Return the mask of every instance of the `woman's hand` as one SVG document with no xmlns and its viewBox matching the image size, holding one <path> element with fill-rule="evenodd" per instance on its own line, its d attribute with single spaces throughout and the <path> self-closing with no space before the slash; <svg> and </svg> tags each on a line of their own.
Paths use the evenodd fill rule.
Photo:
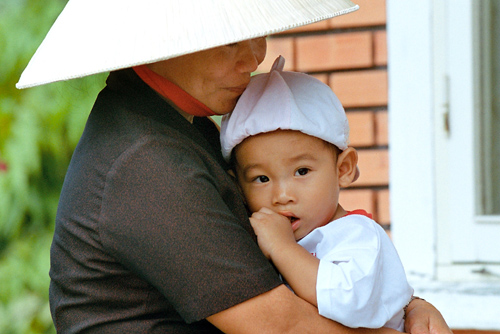
<svg viewBox="0 0 500 334">
<path fill-rule="evenodd" d="M 268 259 L 272 259 L 272 254 L 287 247 L 296 245 L 296 241 L 293 232 L 290 221 L 289 219 L 265 207 L 253 213 L 250 219 L 251 224 L 257 237 L 258 243 L 262 251 Z"/>
<path fill-rule="evenodd" d="M 406 310 L 405 331 L 411 334 L 452 334 L 452 332 L 446 323 L 440 312 L 431 304 L 421 299 L 415 299 L 411 301 Z"/>
</svg>

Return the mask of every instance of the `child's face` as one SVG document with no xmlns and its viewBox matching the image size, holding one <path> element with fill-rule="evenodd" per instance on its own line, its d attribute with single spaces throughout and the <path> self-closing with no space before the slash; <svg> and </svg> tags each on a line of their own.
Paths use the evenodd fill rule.
<svg viewBox="0 0 500 334">
<path fill-rule="evenodd" d="M 235 150 L 237 178 L 251 211 L 255 212 L 265 207 L 290 218 L 296 240 L 301 239 L 314 229 L 324 225 L 341 215 L 338 211 L 339 183 L 337 165 L 337 157 L 333 149 L 329 147 L 320 139 L 295 131 L 278 131 L 256 135 L 245 139 Z"/>
</svg>

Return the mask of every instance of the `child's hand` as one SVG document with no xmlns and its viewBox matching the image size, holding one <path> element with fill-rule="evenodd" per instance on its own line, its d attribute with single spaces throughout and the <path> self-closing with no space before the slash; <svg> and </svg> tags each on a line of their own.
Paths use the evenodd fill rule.
<svg viewBox="0 0 500 334">
<path fill-rule="evenodd" d="M 276 252 L 282 251 L 289 245 L 296 245 L 296 241 L 293 232 L 290 221 L 287 217 L 281 215 L 267 208 L 261 208 L 258 212 L 254 212 L 250 218 L 251 224 L 257 236 L 259 247 L 268 259 L 272 259 L 273 254 Z"/>
<path fill-rule="evenodd" d="M 254 212 L 250 218 L 250 221 L 258 239 L 259 246 L 266 257 L 271 260 L 287 282 L 288 282 L 297 295 L 317 307 L 316 287 L 319 264 L 319 259 L 310 254 L 307 250 L 298 244 L 295 239 L 290 219 L 267 208 L 262 208 L 258 212 Z"/>
</svg>

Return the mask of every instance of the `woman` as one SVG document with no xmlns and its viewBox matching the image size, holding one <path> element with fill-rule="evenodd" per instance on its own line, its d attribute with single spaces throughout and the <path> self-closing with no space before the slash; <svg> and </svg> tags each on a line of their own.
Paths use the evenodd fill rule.
<svg viewBox="0 0 500 334">
<path fill-rule="evenodd" d="M 226 171 L 227 166 L 221 156 L 217 128 L 205 115 L 230 113 L 249 80 L 250 75 L 265 56 L 265 37 L 249 39 L 240 38 L 236 42 L 130 68 L 112 72 L 104 89 L 98 97 L 69 167 L 61 195 L 51 253 L 50 288 L 51 311 L 57 330 L 64 333 L 217 333 L 303 333 L 314 332 L 353 333 L 364 330 L 349 329 L 319 316 L 315 308 L 294 295 L 283 285 L 274 269 L 259 250 L 241 196 Z M 407 329 L 419 333 L 450 333 L 438 310 L 424 301 L 414 300 L 407 308 Z M 383 334 L 390 329 L 379 329 Z"/>
</svg>

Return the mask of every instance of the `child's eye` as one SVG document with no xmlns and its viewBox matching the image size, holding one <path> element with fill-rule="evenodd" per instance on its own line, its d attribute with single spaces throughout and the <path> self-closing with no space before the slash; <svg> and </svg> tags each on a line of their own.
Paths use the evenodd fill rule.
<svg viewBox="0 0 500 334">
<path fill-rule="evenodd" d="M 308 172 L 311 170 L 308 168 L 300 168 L 295 172 L 296 176 L 302 176 L 308 174 Z"/>
<path fill-rule="evenodd" d="M 269 178 L 267 176 L 263 175 L 259 176 L 254 179 L 255 182 L 260 183 L 264 183 L 269 182 Z"/>
</svg>

